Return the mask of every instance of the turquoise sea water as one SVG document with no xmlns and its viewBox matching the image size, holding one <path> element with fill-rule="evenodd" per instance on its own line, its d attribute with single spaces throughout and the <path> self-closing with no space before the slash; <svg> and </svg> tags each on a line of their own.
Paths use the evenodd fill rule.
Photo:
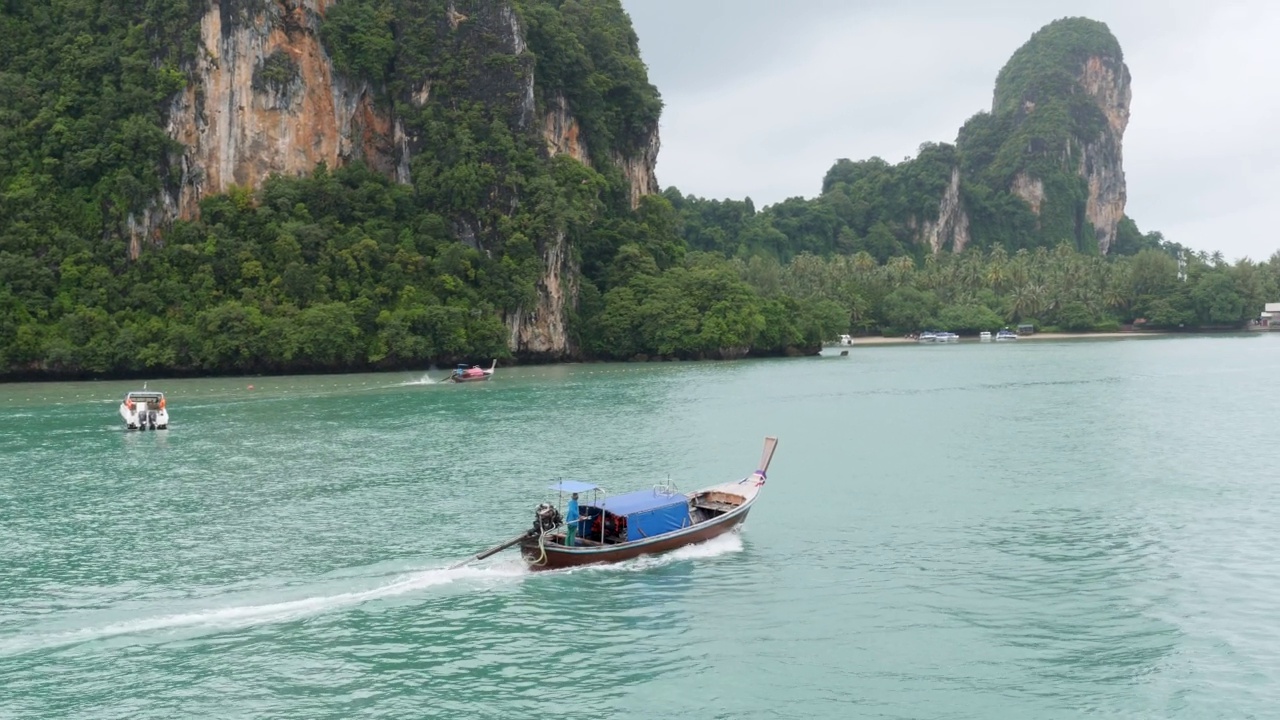
<svg viewBox="0 0 1280 720">
<path fill-rule="evenodd" d="M 1280 704 L 1280 389 L 1280 335 L 916 347 L 855 347 L 848 357 L 691 364 L 595 365 L 502 369 L 493 383 L 452 386 L 396 374 L 163 381 L 173 424 L 168 432 L 125 433 L 115 410 L 129 383 L 0 385 L 0 718 L 867 718 L 1274 717 Z M 572 572 L 529 574 L 511 553 L 453 572 L 445 566 L 524 529 L 552 477 L 587 478 L 620 492 L 670 478 L 686 491 L 753 471 L 765 434 L 781 437 L 765 491 L 742 532 L 664 557 Z"/>
</svg>

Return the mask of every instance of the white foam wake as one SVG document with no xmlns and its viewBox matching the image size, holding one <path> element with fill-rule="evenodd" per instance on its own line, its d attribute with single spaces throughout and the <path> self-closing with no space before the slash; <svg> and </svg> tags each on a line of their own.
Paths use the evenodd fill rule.
<svg viewBox="0 0 1280 720">
<path fill-rule="evenodd" d="M 399 384 L 403 387 L 412 386 L 431 385 L 438 384 L 436 380 L 433 380 L 429 375 L 425 374 L 423 376 L 416 380 L 407 381 Z"/>
<path fill-rule="evenodd" d="M 287 622 L 410 593 L 467 579 L 494 579 L 518 577 L 528 572 L 519 565 L 482 568 L 433 569 L 404 574 L 389 583 L 369 589 L 259 604 L 246 604 L 204 608 L 185 612 L 137 618 L 61 632 L 26 634 L 0 642 L 0 656 L 9 655 L 117 637 L 186 630 L 235 630 L 262 624 Z"/>
</svg>

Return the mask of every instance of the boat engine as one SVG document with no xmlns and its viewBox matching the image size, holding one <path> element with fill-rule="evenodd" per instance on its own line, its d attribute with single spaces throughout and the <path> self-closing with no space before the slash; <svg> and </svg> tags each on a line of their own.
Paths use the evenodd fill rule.
<svg viewBox="0 0 1280 720">
<path fill-rule="evenodd" d="M 148 412 L 148 418 L 149 424 L 151 429 L 154 430 L 156 426 L 156 422 L 157 414 L 153 409 Z"/>
<path fill-rule="evenodd" d="M 561 515 L 557 508 L 551 504 L 545 502 L 537 506 L 531 534 L 534 535 L 539 535 L 559 527 L 563 522 Z"/>
</svg>

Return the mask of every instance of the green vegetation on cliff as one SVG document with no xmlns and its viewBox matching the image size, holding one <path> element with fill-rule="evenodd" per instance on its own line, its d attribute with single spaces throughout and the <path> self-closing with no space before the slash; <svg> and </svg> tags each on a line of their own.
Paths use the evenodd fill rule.
<svg viewBox="0 0 1280 720">
<path fill-rule="evenodd" d="M 590 357 L 715 357 L 812 347 L 844 326 L 828 304 L 807 308 L 759 297 L 721 257 L 687 255 L 676 212 L 663 197 L 644 198 L 633 212 L 629 184 L 617 164 L 644 152 L 662 105 L 638 55 L 636 38 L 618 0 L 522 0 L 515 4 L 434 0 L 348 0 L 331 6 L 320 33 L 339 71 L 371 81 L 405 124 L 413 149 L 412 186 L 399 186 L 357 164 L 300 178 L 274 178 L 253 193 L 239 189 L 202 201 L 199 221 L 179 222 L 132 260 L 125 240 L 129 215 L 140 217 L 173 179 L 168 165 L 178 148 L 163 129 L 168 103 L 191 80 L 182 74 L 205 6 L 200 0 L 151 0 L 137 7 L 108 0 L 64 0 L 51 4 L 15 0 L 0 5 L 0 85 L 13 100 L 0 109 L 0 314 L 0 373 L 42 375 L 273 372 L 403 367 L 509 355 L 506 319 L 536 304 L 548 243 L 565 242 L 581 300 L 570 316 L 573 341 Z M 540 131 L 543 112 L 561 97 L 580 125 L 593 158 L 590 167 L 565 157 L 548 157 Z M 284 54 L 269 56 L 252 78 L 263 89 L 289 83 L 297 69 Z M 228 23 L 250 4 L 224 3 Z M 627 337 L 616 349 L 606 338 Z"/>
<path fill-rule="evenodd" d="M 119 243 L 131 214 L 140 214 L 157 196 L 167 175 L 170 156 L 176 145 L 164 131 L 164 109 L 168 100 L 187 83 L 179 68 L 198 31 L 198 12 L 191 0 L 145 0 L 141 2 L 106 2 L 102 0 L 8 0 L 0 5 L 0 265 L 40 258 L 42 266 L 53 270 L 68 253 L 88 252 L 106 266 L 123 251 Z"/>
<path fill-rule="evenodd" d="M 1000 245 L 1010 254 L 1020 249 L 1053 248 L 1065 241 L 1084 253 L 1098 253 L 1098 233 L 1085 216 L 1090 187 L 1080 173 L 1087 147 L 1093 152 L 1091 170 L 1100 173 L 1114 168 L 1114 179 L 1121 178 L 1119 147 L 1097 98 L 1083 91 L 1080 84 L 1088 60 L 1103 68 L 1100 93 L 1127 101 L 1128 78 L 1119 45 L 1104 24 L 1082 18 L 1068 18 L 1047 25 L 1018 50 L 998 76 L 994 112 L 980 112 L 964 123 L 955 143 L 923 143 L 915 157 L 893 165 L 879 158 L 861 161 L 838 160 L 824 177 L 821 195 L 812 199 L 792 198 L 771 207 L 754 220 L 734 219 L 722 235 L 708 231 L 708 220 L 725 210 L 690 201 L 686 238 L 693 247 L 743 256 L 765 251 L 783 262 L 801 251 L 824 254 L 866 251 L 881 262 L 903 253 L 921 259 L 934 250 L 926 245 L 925 227 L 939 222 L 943 201 L 954 179 L 958 185 L 958 202 L 950 209 L 952 222 L 963 222 L 965 246 L 989 249 Z M 1135 242 L 1131 232 L 1124 242 L 1112 242 L 1111 253 L 1131 254 L 1154 245 L 1154 241 Z M 1019 178 L 1042 194 L 1037 213 L 1014 189 Z M 956 231 L 939 237 L 942 250 L 958 250 Z"/>
<path fill-rule="evenodd" d="M 1117 66 L 1124 61 L 1120 44 L 1104 23 L 1084 18 L 1068 18 L 1051 23 L 1035 33 L 1023 46 L 1016 51 L 1000 72 L 996 82 L 994 110 L 998 115 L 1022 112 L 1025 103 L 1072 102 L 1077 99 L 1085 99 L 1076 89 L 1077 78 L 1075 72 L 1091 58 L 1104 58 Z M 1076 121 L 1098 120 L 1099 116 L 1087 111 L 1097 107 L 1088 102 L 1088 107 L 1080 104 L 1081 116 Z M 1082 135 L 1100 132 L 1103 127 L 1096 125 L 1090 127 L 1076 126 L 1075 133 Z"/>
<path fill-rule="evenodd" d="M 877 158 L 861 161 L 839 160 L 827 171 L 818 198 L 792 198 L 758 211 L 751 200 L 707 200 L 668 189 L 665 195 L 681 215 L 684 239 L 693 249 L 735 257 L 754 288 L 770 288 L 803 304 L 825 299 L 845 309 L 855 331 L 896 334 L 932 327 L 969 333 L 1027 319 L 1070 330 L 1116 327 L 1137 321 L 1150 327 L 1185 328 L 1240 325 L 1256 315 L 1266 297 L 1280 297 L 1280 253 L 1264 264 L 1244 260 L 1234 266 L 1165 241 L 1159 232 L 1142 233 L 1132 218 L 1121 217 L 1110 240 L 1109 258 L 1099 258 L 1098 232 L 1085 217 L 1090 189 L 1080 170 L 1089 164 L 1100 184 L 1121 182 L 1119 138 L 1106 112 L 1122 123 L 1127 113 L 1128 76 L 1120 46 L 1104 24 L 1081 17 L 1049 23 L 1015 53 L 998 77 L 993 112 L 979 112 L 960 129 L 956 144 L 923 143 L 915 157 L 894 165 Z M 1017 190 L 1039 197 L 1035 209 Z M 940 253 L 926 243 L 936 231 Z M 1122 184 L 1106 188 L 1122 197 Z M 1187 266 L 1179 279 L 1177 257 Z"/>
<path fill-rule="evenodd" d="M 578 288 L 568 319 L 572 345 L 583 358 L 709 358 L 807 351 L 842 331 L 903 333 L 929 327 L 969 332 L 1027 319 L 1068 329 L 1108 327 L 1142 318 L 1160 327 L 1235 324 L 1280 294 L 1280 261 L 1231 265 L 1192 254 L 1182 275 L 1174 257 L 1188 254 L 1125 218 L 1116 230 L 1111 260 L 1099 257 L 1078 217 L 1083 187 L 1052 154 L 1098 122 L 1061 95 L 1058 63 L 1077 64 L 1080 51 L 1121 60 L 1104 26 L 1073 21 L 1049 26 L 1017 53 L 1001 78 L 996 111 L 971 118 L 954 144 L 928 144 L 906 163 L 839 160 L 826 175 L 819 198 L 795 198 L 758 211 L 750 200 L 709 201 L 671 190 L 633 203 L 621 163 L 645 153 L 662 106 L 639 57 L 636 38 L 618 0 L 519 0 L 513 5 L 475 0 L 345 0 L 330 7 L 320 33 L 339 71 L 370 81 L 403 123 L 413 150 L 410 185 L 399 185 L 358 164 L 265 182 L 255 193 L 239 189 L 203 200 L 199 220 L 177 223 L 130 260 L 128 230 L 172 182 L 176 146 L 164 129 L 166 107 L 190 79 L 183 75 L 204 5 L 201 0 L 152 0 L 132 4 L 109 0 L 8 0 L 0 9 L 0 249 L 0 374 L 73 375 L 319 371 L 411 367 L 509 355 L 509 320 L 537 305 L 548 272 L 564 271 L 564 288 Z M 957 174 L 970 242 L 961 254 L 948 236 L 937 256 L 920 242 Z M 562 101 L 581 128 L 592 162 L 549 156 L 540 130 L 544 115 Z M 1038 216 L 1010 190 L 1009 179 L 1028 169 L 1040 173 L 1048 199 Z M 265 88 L 288 85 L 298 68 L 283 54 L 269 56 L 253 76 Z M 1030 117 L 1016 108 L 1025 100 L 1063 109 Z M 561 268 L 545 267 L 556 246 L 569 256 Z M 526 32 L 512 36 L 513 18 Z"/>
</svg>

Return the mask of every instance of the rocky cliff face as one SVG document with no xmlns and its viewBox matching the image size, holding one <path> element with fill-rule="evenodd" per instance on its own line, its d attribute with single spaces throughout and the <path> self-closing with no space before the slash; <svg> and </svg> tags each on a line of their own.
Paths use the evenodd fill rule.
<svg viewBox="0 0 1280 720">
<path fill-rule="evenodd" d="M 631 204 L 634 210 L 643 196 L 660 192 L 655 172 L 655 168 L 660 145 L 658 130 L 654 127 L 648 130 L 646 140 L 637 148 L 628 153 L 616 152 L 612 154 L 612 161 L 620 167 L 629 184 Z"/>
<path fill-rule="evenodd" d="M 1122 154 L 1122 141 L 1129 119 L 1131 95 L 1130 73 L 1126 65 L 1111 58 L 1091 55 L 1086 62 L 1078 80 L 1081 87 L 1094 101 L 1107 119 L 1107 126 L 1094 140 L 1085 144 L 1076 173 L 1087 180 L 1089 192 L 1086 207 L 1086 217 L 1097 231 L 1099 248 L 1103 255 L 1107 253 L 1115 239 L 1118 224 L 1124 216 L 1127 197 Z"/>
<path fill-rule="evenodd" d="M 402 114 L 430 103 L 433 89 L 428 78 L 400 78 L 410 89 L 401 97 L 378 103 L 379 88 L 337 72 L 319 37 L 325 11 L 339 0 L 212 0 L 200 24 L 200 47 L 189 73 L 193 81 L 169 107 L 168 132 L 184 146 L 180 157 L 173 159 L 170 188 L 144 212 L 128 218 L 134 257 L 143 243 L 175 218 L 194 218 L 201 198 L 237 186 L 254 188 L 272 174 L 299 175 L 310 173 L 320 162 L 335 167 L 359 160 L 400 183 L 410 183 L 410 159 L 424 149 L 424 139 L 407 130 Z M 533 63 L 528 58 L 525 31 L 511 3 L 504 0 L 448 1 L 441 18 L 427 19 L 441 26 L 445 43 L 485 42 L 484 52 L 505 54 L 519 61 L 484 67 L 485 55 L 467 47 L 454 48 L 477 75 L 468 94 L 493 103 L 512 103 L 511 130 L 541 134 L 549 155 L 566 154 L 589 166 L 593 161 L 563 95 L 553 96 L 540 114 L 535 103 Z M 518 355 L 563 356 L 573 352 L 566 329 L 568 312 L 576 302 L 578 270 L 563 232 L 536 239 L 544 267 L 535 306 L 507 315 L 511 350 Z M 659 192 L 654 170 L 659 144 L 656 126 L 647 141 L 634 152 L 612 154 L 610 159 L 624 170 L 634 206 L 644 194 Z M 480 249 L 483 230 L 471 217 L 455 217 L 452 224 L 458 239 Z"/>
<path fill-rule="evenodd" d="M 633 208 L 637 207 L 642 197 L 660 192 L 655 170 L 660 144 L 658 130 L 655 126 L 646 131 L 644 140 L 626 151 L 612 151 L 608 159 L 621 170 L 628 183 L 630 200 Z M 548 102 L 543 125 L 543 136 L 549 153 L 553 155 L 567 155 L 589 166 L 593 165 L 580 125 L 573 115 L 563 95 L 552 95 Z"/>
<path fill-rule="evenodd" d="M 198 199 L 236 185 L 253 189 L 271 174 L 297 175 L 310 173 L 321 161 L 335 167 L 358 159 L 402 182 L 408 182 L 408 155 L 402 124 L 385 110 L 375 107 L 373 92 L 366 82 L 351 80 L 335 72 L 318 36 L 319 22 L 328 0 L 265 0 L 258 2 L 215 0 L 201 22 L 201 44 L 193 71 L 194 82 L 174 101 L 169 113 L 169 132 L 184 146 L 177 202 L 178 215 L 191 218 L 198 210 Z"/>
<path fill-rule="evenodd" d="M 1122 143 L 1130 112 L 1131 78 L 1118 44 L 1104 24 L 1082 18 L 1069 18 L 1052 23 L 1035 34 L 1014 56 L 1000 74 L 993 102 L 992 114 L 1014 114 L 1017 119 L 1014 141 L 1025 144 L 1028 157 L 1057 151 L 1056 170 L 1081 179 L 1088 191 L 1083 207 L 1071 211 L 1093 227 L 1099 251 L 1107 253 L 1115 239 L 1118 224 L 1124 216 L 1126 199 Z M 1047 204 L 1061 200 L 1046 193 L 1045 166 L 1032 160 L 1017 174 L 1009 189 L 1026 202 L 1039 217 Z"/>
<path fill-rule="evenodd" d="M 168 133 L 184 147 L 180 156 L 170 163 L 176 175 L 168 191 L 141 215 L 129 218 L 131 253 L 136 258 L 142 242 L 177 217 L 189 219 L 197 215 L 200 199 L 236 185 L 253 189 L 271 174 L 299 175 L 311 172 L 321 161 L 333 167 L 359 159 L 402 182 L 408 182 L 408 155 L 402 123 L 375 108 L 369 84 L 339 76 L 321 45 L 317 30 L 328 0 L 213 0 L 200 22 L 200 43 L 189 74 L 195 80 L 173 100 L 168 111 Z"/>
<path fill-rule="evenodd" d="M 569 109 L 567 101 L 562 94 L 555 94 L 548 100 L 543 125 L 543 137 L 550 155 L 566 155 L 586 165 L 591 166 L 591 158 L 580 125 Z"/>
<path fill-rule="evenodd" d="M 954 252 L 962 252 L 969 243 L 970 239 L 969 229 L 970 221 L 961 197 L 961 169 L 955 166 L 952 170 L 948 187 L 939 203 L 938 216 L 922 223 L 919 230 L 919 241 L 928 246 L 935 254 L 948 247 Z"/>
<path fill-rule="evenodd" d="M 578 294 L 578 269 L 573 260 L 567 237 L 561 231 L 545 241 L 542 249 L 544 272 L 537 285 L 538 300 L 532 306 L 508 315 L 505 319 L 509 332 L 508 346 L 516 355 L 533 359 L 556 359 L 577 353 L 568 335 L 567 318 L 569 309 L 575 304 Z"/>
<path fill-rule="evenodd" d="M 1122 139 L 1128 123 L 1131 96 L 1130 73 L 1124 64 L 1108 57 L 1093 55 L 1086 59 L 1076 78 L 1080 90 L 1091 100 L 1106 119 L 1106 125 L 1092 138 L 1069 138 L 1062 159 L 1064 164 L 1074 163 L 1073 172 L 1085 181 L 1088 191 L 1083 217 L 1095 228 L 1099 252 L 1106 254 L 1114 241 L 1118 224 L 1124 216 L 1127 197 L 1122 154 Z M 1046 197 L 1043 180 L 1023 170 L 1016 176 L 1010 190 L 1025 201 L 1038 216 Z M 1023 106 L 1028 115 L 1037 111 L 1035 102 L 1028 102 Z"/>
</svg>

